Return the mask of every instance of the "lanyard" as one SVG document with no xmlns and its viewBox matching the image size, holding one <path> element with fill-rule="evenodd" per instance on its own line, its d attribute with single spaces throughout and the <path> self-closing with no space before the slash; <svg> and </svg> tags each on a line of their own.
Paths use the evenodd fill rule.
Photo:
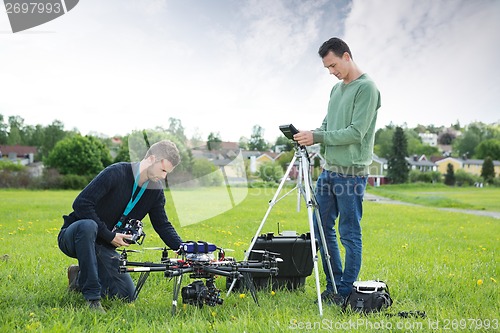
<svg viewBox="0 0 500 333">
<path fill-rule="evenodd" d="M 138 186 L 138 182 L 140 175 L 140 169 L 138 168 L 137 176 L 135 177 L 134 182 L 131 198 L 123 214 L 125 216 L 127 216 L 142 196 L 149 182 L 149 180 L 144 183 L 141 188 L 139 192 L 134 199 L 134 195 L 136 191 Z"/>
</svg>

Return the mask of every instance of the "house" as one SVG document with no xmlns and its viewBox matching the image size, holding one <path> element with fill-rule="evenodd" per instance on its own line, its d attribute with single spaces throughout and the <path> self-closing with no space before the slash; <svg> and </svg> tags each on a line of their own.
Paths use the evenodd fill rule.
<svg viewBox="0 0 500 333">
<path fill-rule="evenodd" d="M 433 162 L 428 160 L 426 156 L 422 154 L 419 158 L 417 155 L 412 156 L 414 157 L 409 157 L 405 158 L 408 163 L 409 167 L 410 165 L 410 170 L 417 170 L 423 172 L 429 172 L 436 171 L 438 170 L 437 165 Z"/>
<path fill-rule="evenodd" d="M 377 186 L 383 185 L 389 183 L 388 177 L 386 177 L 388 165 L 387 159 L 378 157 L 376 154 L 373 154 L 371 166 L 370 164 L 369 169 L 369 175 L 367 181 L 369 185 L 379 187 Z"/>
<path fill-rule="evenodd" d="M 446 157 L 435 162 L 438 168 L 438 170 L 442 175 L 447 173 L 448 164 L 453 165 L 453 170 L 455 171 L 461 169 L 471 174 L 479 176 L 481 172 L 484 160 L 474 159 L 465 159 L 453 157 Z M 500 174 L 500 161 L 493 161 L 496 176 Z"/>
<path fill-rule="evenodd" d="M 36 153 L 38 152 L 37 147 L 32 146 L 12 145 L 0 145 L 0 158 L 7 158 L 12 161 L 20 163 L 23 165 L 28 165 L 34 163 L 34 158 Z"/>
<path fill-rule="evenodd" d="M 434 147 L 438 145 L 438 135 L 434 133 L 420 133 L 418 134 L 422 141 L 422 143 L 429 145 Z"/>
</svg>

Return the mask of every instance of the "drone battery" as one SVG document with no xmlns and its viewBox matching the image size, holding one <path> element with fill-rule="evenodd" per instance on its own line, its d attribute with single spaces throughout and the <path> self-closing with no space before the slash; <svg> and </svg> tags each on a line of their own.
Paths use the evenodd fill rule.
<svg viewBox="0 0 500 333">
<path fill-rule="evenodd" d="M 216 245 L 209 243 L 208 243 L 200 241 L 196 242 L 189 242 L 181 243 L 180 249 L 186 253 L 210 253 L 214 252 L 217 248 Z"/>
<path fill-rule="evenodd" d="M 253 273 L 252 275 L 256 288 L 260 289 L 265 288 L 272 284 L 272 289 L 280 289 L 285 288 L 292 290 L 304 285 L 306 277 L 312 274 L 313 267 L 313 263 L 311 245 L 311 238 L 309 233 L 293 236 L 288 234 L 285 236 L 282 235 L 274 236 L 274 233 L 267 233 L 258 237 L 252 250 L 266 250 L 274 253 L 278 253 L 277 257 L 282 259 L 283 261 L 278 262 L 278 275 L 271 278 L 268 274 L 260 273 Z M 262 260 L 262 254 L 259 251 L 250 253 L 249 260 Z"/>
</svg>

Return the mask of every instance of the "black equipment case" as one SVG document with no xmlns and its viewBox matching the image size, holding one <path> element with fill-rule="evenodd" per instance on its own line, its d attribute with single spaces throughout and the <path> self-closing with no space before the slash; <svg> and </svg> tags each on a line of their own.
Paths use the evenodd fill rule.
<svg viewBox="0 0 500 333">
<path fill-rule="evenodd" d="M 272 277 L 263 273 L 256 273 L 252 274 L 254 284 L 257 289 L 267 288 L 271 285 L 273 290 L 284 288 L 291 290 L 295 289 L 304 285 L 306 277 L 312 274 L 313 264 L 310 233 L 306 233 L 301 235 L 281 235 L 275 236 L 274 233 L 267 233 L 258 237 L 252 250 L 266 250 L 274 253 L 278 253 L 277 258 L 281 258 L 283 261 L 278 263 L 278 276 Z M 249 260 L 261 260 L 263 253 L 253 252 L 249 255 Z M 318 248 L 316 241 L 316 250 Z"/>
</svg>

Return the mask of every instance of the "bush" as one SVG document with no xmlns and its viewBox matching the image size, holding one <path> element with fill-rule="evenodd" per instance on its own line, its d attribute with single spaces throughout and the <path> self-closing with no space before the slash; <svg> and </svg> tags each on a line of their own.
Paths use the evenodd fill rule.
<svg viewBox="0 0 500 333">
<path fill-rule="evenodd" d="M 14 171 L 0 170 L 0 188 L 25 188 L 29 187 L 31 182 L 31 178 L 29 174 L 26 170 Z"/>
<path fill-rule="evenodd" d="M 283 176 L 284 174 L 283 170 L 280 164 L 275 162 L 267 162 L 262 164 L 259 168 L 259 177 L 266 182 L 275 181 L 275 182 L 279 182 Z"/>
<path fill-rule="evenodd" d="M 476 183 L 482 183 L 483 181 L 482 177 L 473 175 L 461 169 L 460 169 L 455 172 L 455 178 L 457 187 L 458 186 L 472 186 Z"/>
<path fill-rule="evenodd" d="M 9 160 L 0 159 L 0 188 L 26 188 L 30 186 L 31 178 L 25 166 L 21 164 L 13 162 Z"/>
<path fill-rule="evenodd" d="M 58 189 L 62 188 L 63 181 L 63 177 L 56 169 L 50 168 L 45 168 L 41 177 L 35 178 L 31 186 L 36 189 Z"/>
<path fill-rule="evenodd" d="M 80 190 L 84 188 L 89 182 L 89 178 L 85 176 L 70 174 L 66 175 L 63 175 L 62 178 L 62 184 L 61 184 L 63 189 L 69 189 Z"/>
<path fill-rule="evenodd" d="M 217 172 L 218 168 L 211 162 L 207 160 L 203 159 L 194 159 L 192 170 L 192 174 L 195 179 L 203 186 L 218 186 L 222 184 L 224 180 L 221 172 Z"/>
<path fill-rule="evenodd" d="M 15 163 L 9 160 L 1 159 L 0 160 L 0 171 L 8 171 L 12 172 L 21 171 L 25 169 L 25 168 L 26 167 L 19 163 Z"/>
<path fill-rule="evenodd" d="M 411 170 L 409 174 L 409 179 L 411 183 L 419 182 L 428 183 L 437 183 L 441 182 L 442 175 L 438 172 L 437 171 L 429 172 L 423 172 L 416 170 Z"/>
<path fill-rule="evenodd" d="M 500 187 L 500 177 L 497 177 L 493 179 L 493 181 L 492 185 L 496 187 Z"/>
</svg>

